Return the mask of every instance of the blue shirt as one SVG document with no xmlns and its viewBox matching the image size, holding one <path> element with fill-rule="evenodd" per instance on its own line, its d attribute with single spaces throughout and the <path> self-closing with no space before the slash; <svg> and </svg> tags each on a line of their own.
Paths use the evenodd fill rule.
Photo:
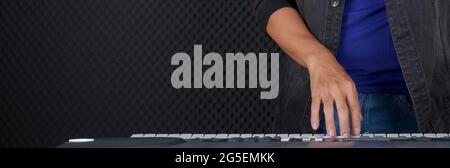
<svg viewBox="0 0 450 168">
<path fill-rule="evenodd" d="M 345 4 L 337 59 L 354 81 L 358 91 L 362 93 L 408 93 L 407 89 L 398 60 L 391 36 L 388 20 L 385 7 L 384 0 L 346 0 Z"/>
</svg>

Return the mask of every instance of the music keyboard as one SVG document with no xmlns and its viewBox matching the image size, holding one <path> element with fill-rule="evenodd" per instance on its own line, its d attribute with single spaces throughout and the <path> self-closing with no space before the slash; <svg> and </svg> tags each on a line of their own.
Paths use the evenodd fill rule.
<svg viewBox="0 0 450 168">
<path fill-rule="evenodd" d="M 152 138 L 157 137 L 161 138 L 164 137 L 179 138 L 190 141 L 213 142 L 229 142 L 227 141 L 236 142 L 317 142 L 348 141 L 450 141 L 450 135 L 446 133 L 392 133 L 384 134 L 380 133 L 372 134 L 368 133 L 364 133 L 359 136 L 343 137 L 342 136 L 332 137 L 327 136 L 324 134 L 159 134 L 151 133 L 149 134 L 133 134 L 130 138 Z"/>
<path fill-rule="evenodd" d="M 146 134 L 134 134 L 130 137 L 114 138 L 104 138 L 88 139 L 91 141 L 84 141 L 87 139 L 72 139 L 58 147 L 65 148 L 112 148 L 137 148 L 228 148 L 411 148 L 450 148 L 450 135 L 446 133 L 425 133 L 373 134 L 366 133 L 359 136 L 345 137 L 330 137 L 323 134 L 229 134 L 193 134 L 189 133 L 175 134 L 148 133 Z"/>
</svg>

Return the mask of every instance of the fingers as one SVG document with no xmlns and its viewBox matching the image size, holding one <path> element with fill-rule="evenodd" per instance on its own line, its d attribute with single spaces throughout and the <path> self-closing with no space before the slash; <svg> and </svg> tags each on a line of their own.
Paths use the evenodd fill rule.
<svg viewBox="0 0 450 168">
<path fill-rule="evenodd" d="M 336 135 L 336 130 L 334 121 L 333 106 L 333 99 L 330 97 L 325 97 L 323 100 L 324 108 L 325 118 L 326 128 L 328 136 L 333 137 L 337 136 Z"/>
<path fill-rule="evenodd" d="M 350 131 L 349 116 L 349 112 L 345 98 L 342 96 L 336 96 L 335 98 L 335 102 L 338 114 L 339 120 L 340 131 L 340 135 L 344 137 L 349 137 L 350 135 Z"/>
<path fill-rule="evenodd" d="M 347 99 L 350 114 L 352 130 L 352 134 L 356 136 L 360 135 L 361 129 L 361 125 L 362 117 L 361 110 L 357 93 L 355 88 L 353 87 L 348 93 L 346 97 Z"/>
<path fill-rule="evenodd" d="M 312 96 L 311 109 L 311 125 L 314 130 L 317 130 L 319 126 L 320 118 L 320 107 L 321 99 L 316 96 Z"/>
</svg>

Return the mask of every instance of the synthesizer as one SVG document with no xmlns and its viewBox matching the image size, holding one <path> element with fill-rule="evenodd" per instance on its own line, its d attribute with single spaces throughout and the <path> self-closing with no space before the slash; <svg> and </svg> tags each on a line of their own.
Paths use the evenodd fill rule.
<svg viewBox="0 0 450 168">
<path fill-rule="evenodd" d="M 410 148 L 408 147 L 417 148 L 425 147 L 428 148 L 450 148 L 450 135 L 446 133 L 378 133 L 374 134 L 368 133 L 361 134 L 360 136 L 344 137 L 330 137 L 323 134 L 193 134 L 189 133 L 175 134 L 148 133 L 146 134 L 134 134 L 129 137 L 117 138 L 102 138 L 92 139 L 88 138 L 82 139 L 71 139 L 58 147 L 64 148 L 88 148 L 92 147 L 97 148 L 117 148 L 127 147 L 137 148 L 227 148 Z"/>
</svg>

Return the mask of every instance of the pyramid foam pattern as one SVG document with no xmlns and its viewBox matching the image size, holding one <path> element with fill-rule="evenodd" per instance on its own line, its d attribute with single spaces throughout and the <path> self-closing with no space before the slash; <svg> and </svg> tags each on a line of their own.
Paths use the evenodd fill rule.
<svg viewBox="0 0 450 168">
<path fill-rule="evenodd" d="M 70 138 L 85 137 L 117 137 L 128 136 L 134 133 L 156 132 L 161 133 L 220 133 L 253 132 L 258 133 L 271 132 L 277 111 L 277 100 L 259 100 L 260 89 L 174 89 L 170 83 L 171 72 L 176 68 L 170 65 L 171 56 L 177 52 L 186 52 L 192 54 L 194 44 L 202 44 L 204 52 L 217 52 L 223 55 L 227 52 L 280 52 L 279 48 L 263 33 L 257 27 L 253 14 L 251 0 L 105 0 L 1 0 L 0 5 L 0 104 L 0 147 L 54 147 Z"/>
</svg>

